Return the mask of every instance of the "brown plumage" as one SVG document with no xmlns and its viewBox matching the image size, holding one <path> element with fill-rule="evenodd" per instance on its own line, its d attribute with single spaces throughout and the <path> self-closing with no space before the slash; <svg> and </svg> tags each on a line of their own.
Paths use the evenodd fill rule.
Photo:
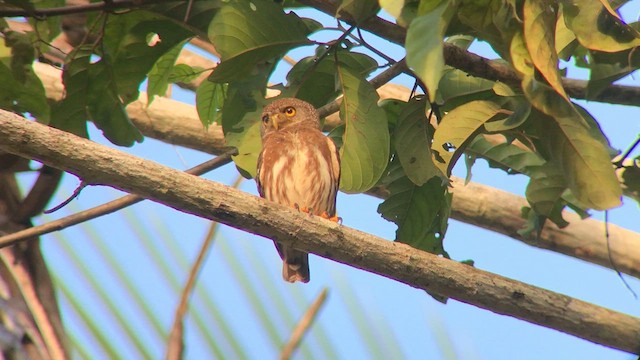
<svg viewBox="0 0 640 360">
<path fill-rule="evenodd" d="M 336 196 L 339 184 L 340 165 L 338 152 L 333 142 L 320 131 L 320 121 L 318 113 L 311 104 L 295 98 L 285 98 L 276 100 L 265 107 L 261 118 L 262 124 L 261 130 L 263 147 L 259 157 L 256 179 L 260 195 L 269 200 L 296 208 L 302 211 L 334 220 L 336 211 Z M 308 254 L 275 242 L 276 247 L 283 261 L 283 278 L 290 282 L 309 282 Z"/>
</svg>

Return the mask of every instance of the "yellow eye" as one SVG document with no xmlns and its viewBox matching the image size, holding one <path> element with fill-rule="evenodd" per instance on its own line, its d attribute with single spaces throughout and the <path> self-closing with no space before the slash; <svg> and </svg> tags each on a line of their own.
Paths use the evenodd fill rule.
<svg viewBox="0 0 640 360">
<path fill-rule="evenodd" d="M 287 107 L 286 109 L 285 107 L 284 113 L 289 117 L 295 116 L 296 112 L 295 108 L 291 107 Z"/>
</svg>

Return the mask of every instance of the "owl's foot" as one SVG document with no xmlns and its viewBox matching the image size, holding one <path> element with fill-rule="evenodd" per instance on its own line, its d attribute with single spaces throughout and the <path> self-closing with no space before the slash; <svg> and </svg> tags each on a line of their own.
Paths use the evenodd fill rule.
<svg viewBox="0 0 640 360">
<path fill-rule="evenodd" d="M 339 223 L 341 226 L 342 222 L 342 218 L 337 216 L 329 216 L 327 212 L 324 212 L 319 216 L 330 221 Z"/>
<path fill-rule="evenodd" d="M 300 207 L 296 202 L 294 205 L 294 208 L 298 211 L 309 214 L 310 217 L 312 214 L 312 209 L 305 207 Z"/>
</svg>

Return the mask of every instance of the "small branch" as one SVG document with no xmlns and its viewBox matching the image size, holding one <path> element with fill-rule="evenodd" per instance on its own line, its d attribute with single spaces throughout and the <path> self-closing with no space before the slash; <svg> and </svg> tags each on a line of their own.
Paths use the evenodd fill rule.
<svg viewBox="0 0 640 360">
<path fill-rule="evenodd" d="M 50 209 L 46 210 L 43 211 L 44 214 L 49 214 L 57 211 L 61 209 L 65 206 L 69 204 L 72 200 L 78 197 L 83 189 L 88 185 L 84 182 L 81 182 L 76 188 L 70 197 L 66 199 L 61 203 L 57 205 Z"/>
<path fill-rule="evenodd" d="M 633 353 L 640 353 L 640 319 L 547 290 L 494 274 L 412 248 L 405 244 L 390 241 L 316 217 L 305 216 L 286 206 L 270 202 L 218 183 L 189 175 L 41 124 L 27 120 L 13 113 L 0 110 L 0 150 L 33 159 L 76 175 L 90 183 L 106 185 L 142 196 L 187 213 L 222 223 L 247 232 L 263 236 L 314 254 L 395 280 L 414 287 L 440 294 L 462 302 L 560 331 L 609 347 Z"/>
<path fill-rule="evenodd" d="M 12 245 L 18 242 L 66 228 L 95 218 L 109 214 L 144 200 L 142 197 L 135 195 L 128 195 L 107 203 L 67 216 L 63 218 L 6 235 L 0 237 L 0 248 Z M 206 162 L 185 171 L 186 173 L 198 176 L 231 162 L 231 156 L 237 152 L 234 150 L 226 153 Z"/>
<path fill-rule="evenodd" d="M 104 2 L 90 3 L 81 5 L 31 10 L 19 9 L 4 9 L 0 10 L 0 17 L 32 17 L 42 19 L 53 16 L 57 16 L 98 11 L 112 11 L 120 9 L 129 9 L 138 8 L 145 5 L 159 4 L 165 2 L 175 2 L 175 0 L 113 0 Z"/>
<path fill-rule="evenodd" d="M 313 323 L 319 312 L 319 311 L 326 301 L 328 293 L 328 289 L 324 288 L 307 310 L 294 329 L 288 341 L 282 349 L 279 359 L 282 360 L 286 360 L 290 359 L 294 352 L 299 346 L 302 339 Z"/>
</svg>

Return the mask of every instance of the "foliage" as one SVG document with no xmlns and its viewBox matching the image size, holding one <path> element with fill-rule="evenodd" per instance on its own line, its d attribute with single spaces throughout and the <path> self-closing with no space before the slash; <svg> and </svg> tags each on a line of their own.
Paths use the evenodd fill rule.
<svg viewBox="0 0 640 360">
<path fill-rule="evenodd" d="M 370 79 L 378 67 L 386 67 L 396 61 L 364 41 L 356 27 L 371 23 L 380 8 L 366 1 L 342 0 L 335 15 L 346 21 L 328 32 L 315 21 L 298 16 L 290 1 L 282 3 L 266 0 L 231 0 L 227 1 L 196 1 L 190 7 L 181 2 L 151 5 L 143 9 L 121 13 L 103 12 L 88 17 L 85 41 L 63 59 L 64 99 L 48 102 L 44 90 L 31 65 L 34 59 L 53 48 L 47 45 L 60 31 L 58 20 L 30 20 L 38 31 L 18 33 L 2 22 L 3 45 L 0 49 L 1 106 L 86 137 L 86 120 L 91 120 L 114 144 L 130 146 L 143 138 L 129 119 L 124 107 L 138 97 L 140 84 L 147 78 L 149 102 L 165 93 L 170 83 L 192 80 L 202 69 L 174 64 L 180 52 L 191 37 L 207 37 L 219 52 L 220 63 L 196 92 L 197 109 L 205 128 L 215 122 L 221 124 L 228 145 L 239 148 L 234 160 L 241 174 L 254 177 L 260 145 L 258 120 L 269 86 L 280 91 L 280 96 L 296 96 L 320 107 L 341 97 L 340 116 L 343 124 L 331 132 L 342 156 L 341 190 L 352 193 L 365 192 L 377 185 L 386 186 L 391 196 L 378 208 L 382 216 L 398 225 L 397 240 L 444 255 L 443 240 L 451 200 L 444 179 L 465 152 L 468 165 L 476 158 L 484 158 L 494 167 L 531 178 L 526 193 L 537 225 L 547 218 L 562 226 L 561 210 L 567 205 L 580 211 L 609 209 L 619 205 L 623 187 L 637 190 L 638 178 L 632 166 L 619 181 L 610 158 L 615 154 L 594 118 L 572 101 L 565 86 L 560 60 L 571 61 L 591 71 L 586 93 L 587 100 L 595 97 L 614 81 L 640 68 L 640 36 L 637 24 L 625 24 L 607 3 L 583 0 L 523 0 L 444 1 L 430 0 L 380 1 L 380 6 L 397 19 L 395 30 L 407 36 L 403 43 L 410 75 L 425 95 L 414 94 L 409 101 L 381 102 Z M 489 64 L 503 66 L 518 77 L 495 81 L 495 76 L 475 77 L 451 66 L 446 54 L 455 49 L 463 52 L 475 40 L 486 41 L 501 58 Z M 303 58 L 288 71 L 285 84 L 276 84 L 274 72 L 284 56 L 301 46 L 316 55 Z M 59 5 L 59 1 L 16 2 L 27 11 Z M 373 33 L 393 42 L 393 36 L 371 27 Z M 486 134 L 499 135 L 500 142 L 487 142 Z"/>
</svg>

